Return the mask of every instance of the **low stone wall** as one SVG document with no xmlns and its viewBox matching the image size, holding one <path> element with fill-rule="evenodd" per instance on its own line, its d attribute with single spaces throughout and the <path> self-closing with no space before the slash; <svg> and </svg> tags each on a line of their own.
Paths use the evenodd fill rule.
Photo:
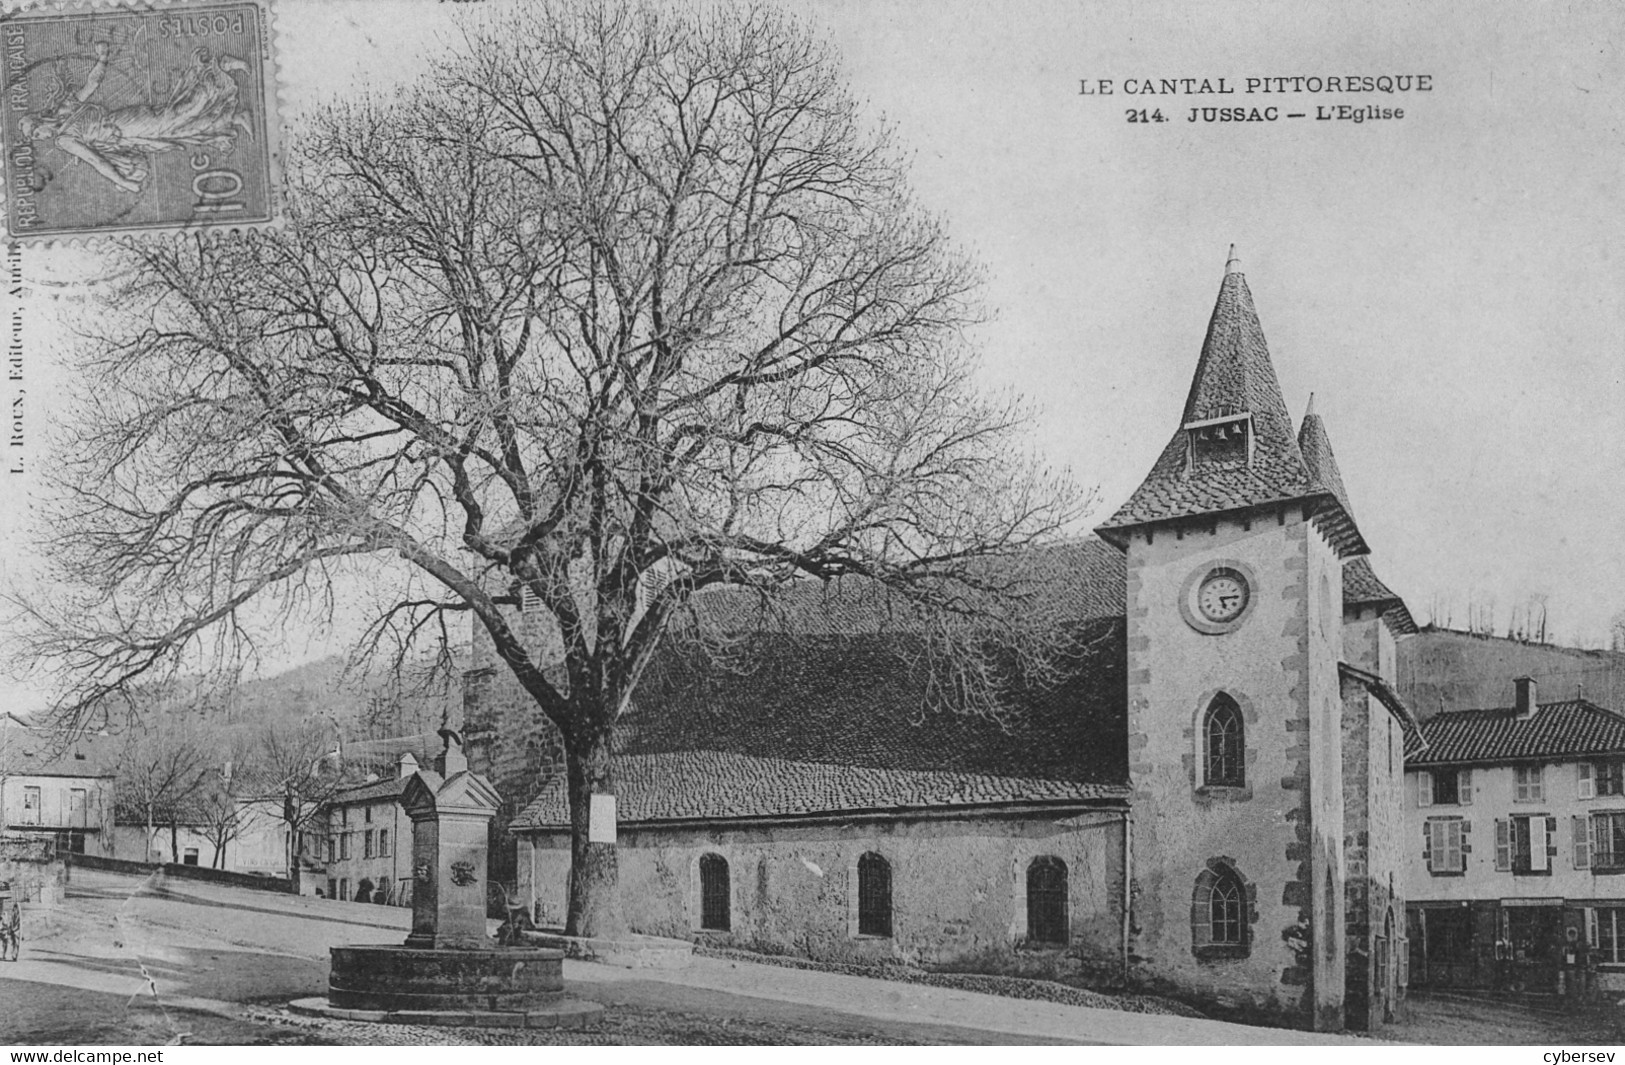
<svg viewBox="0 0 1625 1065">
<path fill-rule="evenodd" d="M 17 902 L 53 907 L 64 899 L 67 877 L 64 861 L 56 854 L 53 839 L 37 835 L 0 833 L 0 881 L 10 882 L 13 897 Z"/>
<path fill-rule="evenodd" d="M 70 854 L 67 861 L 71 866 L 108 871 L 147 874 L 160 870 L 167 876 L 177 879 L 203 881 L 277 893 L 292 893 L 292 884 L 285 878 L 226 871 L 175 863 L 155 864 L 83 854 Z"/>
</svg>

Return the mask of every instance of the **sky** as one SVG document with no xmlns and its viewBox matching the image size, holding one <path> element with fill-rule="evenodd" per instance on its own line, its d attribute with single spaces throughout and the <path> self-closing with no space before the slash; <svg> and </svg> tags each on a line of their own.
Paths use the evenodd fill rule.
<svg viewBox="0 0 1625 1065">
<path fill-rule="evenodd" d="M 1424 621 L 1441 602 L 1461 626 L 1469 599 L 1495 604 L 1502 626 L 1511 604 L 1542 594 L 1556 639 L 1596 647 L 1625 603 L 1625 492 L 1625 329 L 1621 111 L 1625 104 L 1625 14 L 1615 5 L 1473 3 L 970 3 L 836 0 L 792 5 L 834 42 L 867 119 L 886 122 L 911 154 L 915 194 L 986 267 L 992 319 L 977 331 L 988 386 L 1012 388 L 1036 401 L 1033 435 L 1043 455 L 1099 489 L 1101 521 L 1137 486 L 1176 427 L 1231 243 L 1252 290 L 1289 410 L 1300 416 L 1313 392 L 1378 571 Z M 331 95 L 394 82 L 478 5 L 389 0 L 277 3 L 276 36 L 285 123 Z M 94 261 L 94 248 L 27 249 L 30 419 L 51 416 L 50 310 Z M 1246 78 L 1428 75 L 1427 92 L 1246 94 Z M 34 474 L 0 475 L 0 534 L 16 546 L 0 564 L 17 571 L 30 564 L 19 532 Z M 1130 80 L 1225 77 L 1230 95 L 1125 95 Z M 1308 117 L 1243 123 L 1188 121 L 1193 106 L 1270 107 Z M 1317 107 L 1403 108 L 1404 118 L 1318 121 Z M 0 683 L 0 699 L 27 705 L 38 692 L 14 681 Z M 1141 107 L 1168 121 L 1128 122 Z M 1112 96 L 1080 89 L 1111 79 Z M 321 651 L 309 645 L 288 650 L 290 660 Z"/>
</svg>

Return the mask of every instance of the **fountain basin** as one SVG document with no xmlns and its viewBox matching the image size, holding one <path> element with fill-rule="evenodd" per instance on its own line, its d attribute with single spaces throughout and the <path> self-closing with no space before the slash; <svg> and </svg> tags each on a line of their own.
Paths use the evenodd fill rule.
<svg viewBox="0 0 1625 1065">
<path fill-rule="evenodd" d="M 522 1012 L 553 1006 L 563 998 L 563 950 L 521 947 L 458 949 L 426 949 L 392 945 L 331 947 L 328 1002 L 334 1008 L 354 1010 L 410 1011 L 445 1010 L 504 1012 Z"/>
</svg>

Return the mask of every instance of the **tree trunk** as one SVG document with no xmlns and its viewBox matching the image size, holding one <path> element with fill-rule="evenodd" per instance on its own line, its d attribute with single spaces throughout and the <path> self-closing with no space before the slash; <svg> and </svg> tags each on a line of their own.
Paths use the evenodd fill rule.
<svg viewBox="0 0 1625 1065">
<path fill-rule="evenodd" d="M 571 864 L 568 911 L 565 934 L 576 936 L 619 937 L 627 932 L 619 890 L 617 844 L 588 842 L 592 795 L 614 795 L 610 753 L 610 734 L 607 730 L 567 746 L 567 772 L 571 827 Z"/>
<path fill-rule="evenodd" d="M 171 864 L 180 864 L 180 859 L 178 845 L 178 823 L 173 821 L 170 823 L 171 833 Z"/>
</svg>

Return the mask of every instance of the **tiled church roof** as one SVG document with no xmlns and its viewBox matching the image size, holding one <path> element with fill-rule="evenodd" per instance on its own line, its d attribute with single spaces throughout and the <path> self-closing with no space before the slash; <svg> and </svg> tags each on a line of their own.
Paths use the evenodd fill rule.
<svg viewBox="0 0 1625 1065">
<path fill-rule="evenodd" d="M 1121 801 L 1131 794 L 1126 786 L 1032 777 L 1001 777 L 955 771 L 902 770 L 754 757 L 719 751 L 704 750 L 623 757 L 616 761 L 617 820 L 623 825 L 693 820 L 758 819 L 832 813 L 895 812 L 1016 803 Z M 570 822 L 564 782 L 555 778 L 517 819 L 514 828 L 565 829 Z"/>
<path fill-rule="evenodd" d="M 1342 503 L 1342 486 L 1322 426 L 1310 432 L 1318 467 L 1308 461 L 1293 430 L 1253 301 L 1242 273 L 1227 266 L 1180 425 L 1145 480 L 1099 532 L 1110 540 L 1121 541 L 1120 529 L 1169 519 L 1238 510 L 1278 502 L 1328 496 Z M 1252 459 L 1189 464 L 1187 425 L 1243 413 L 1252 417 Z M 1347 550 L 1362 554 L 1366 548 L 1349 516 L 1345 535 Z"/>
<path fill-rule="evenodd" d="M 926 673 L 911 654 L 917 647 L 906 632 L 873 630 L 869 613 L 837 610 L 834 633 L 826 616 L 809 612 L 788 631 L 770 631 L 720 660 L 695 653 L 664 652 L 650 668 L 617 732 L 617 814 L 622 822 L 758 817 L 985 805 L 992 803 L 1116 800 L 1126 796 L 1126 659 L 1122 554 L 1097 540 L 1049 554 L 1043 601 L 1033 604 L 1034 616 L 1069 626 L 1074 641 L 1062 681 L 1049 688 L 1019 693 L 1001 721 L 928 706 Z M 516 827 L 559 827 L 568 821 L 563 779 L 554 779 L 515 821 Z"/>
<path fill-rule="evenodd" d="M 1584 699 L 1541 704 L 1527 720 L 1519 720 L 1515 708 L 1503 708 L 1440 712 L 1421 725 L 1429 749 L 1417 758 L 1406 760 L 1409 768 L 1459 764 L 1487 764 L 1537 760 L 1570 759 L 1611 754 L 1625 754 L 1625 717 Z"/>
</svg>

